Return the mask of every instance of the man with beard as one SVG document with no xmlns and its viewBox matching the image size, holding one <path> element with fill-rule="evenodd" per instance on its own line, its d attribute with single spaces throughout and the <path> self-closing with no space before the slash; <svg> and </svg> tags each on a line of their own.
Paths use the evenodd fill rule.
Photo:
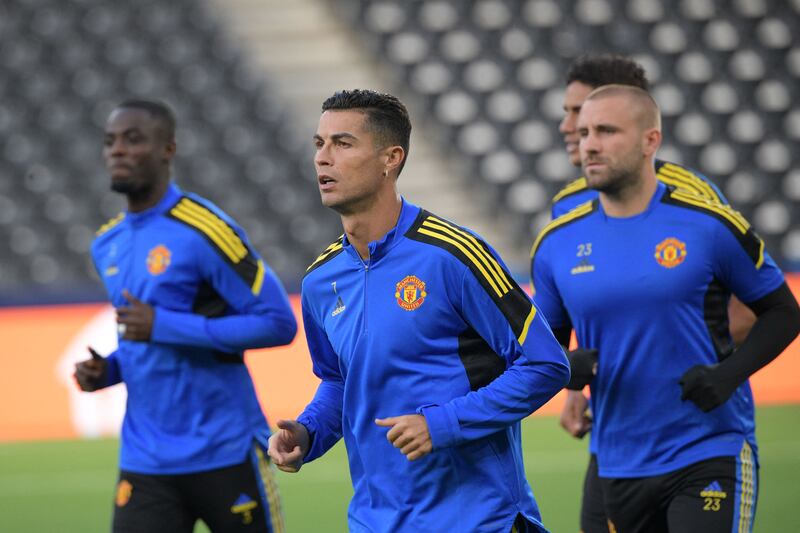
<svg viewBox="0 0 800 533">
<path fill-rule="evenodd" d="M 600 86 L 612 84 L 631 85 L 648 91 L 649 83 L 643 67 L 630 58 L 617 55 L 600 54 L 582 56 L 574 61 L 567 72 L 563 106 L 564 116 L 559 126 L 571 164 L 580 169 L 579 139 L 577 120 L 582 104 L 589 93 Z M 585 533 L 608 533 L 607 519 L 604 512 L 597 471 L 594 440 L 590 438 L 590 459 L 584 481 L 580 515 L 581 530 Z M 721 191 L 707 177 L 693 169 L 671 162 L 655 159 L 656 179 L 667 184 L 717 202 L 728 203 Z M 568 390 L 560 419 L 561 426 L 575 438 L 582 438 L 591 430 L 592 422 L 588 399 L 581 390 Z M 598 192 L 588 186 L 586 178 L 582 176 L 569 183 L 553 197 L 551 210 L 553 220 L 579 205 L 598 197 Z M 734 343 L 740 344 L 756 319 L 753 313 L 732 295 L 728 306 L 729 327 Z M 569 342 L 571 326 L 553 331 L 565 347 Z M 593 347 L 576 347 L 579 353 Z"/>
<path fill-rule="evenodd" d="M 660 113 L 648 92 L 632 86 L 612 85 L 593 90 L 583 102 L 578 119 L 579 150 L 587 186 L 596 191 L 599 197 L 579 205 L 544 228 L 533 245 L 531 269 L 536 302 L 555 330 L 574 326 L 579 345 L 598 350 L 571 354 L 571 389 L 591 385 L 594 422 L 592 428 L 602 495 L 611 532 L 714 532 L 751 530 L 757 494 L 757 467 L 753 401 L 747 378 L 780 354 L 800 331 L 800 310 L 784 279 L 746 219 L 727 206 L 672 187 L 658 180 L 654 160 L 661 142 Z M 727 299 L 732 292 L 758 316 L 743 344 L 734 349 L 727 327 Z"/>
</svg>

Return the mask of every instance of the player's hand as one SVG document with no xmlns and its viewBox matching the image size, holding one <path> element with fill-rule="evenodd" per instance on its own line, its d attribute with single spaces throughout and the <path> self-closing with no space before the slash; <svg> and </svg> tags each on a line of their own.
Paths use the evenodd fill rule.
<svg viewBox="0 0 800 533">
<path fill-rule="evenodd" d="M 597 372 L 598 360 L 598 351 L 594 349 L 580 348 L 566 352 L 570 367 L 570 380 L 566 387 L 567 389 L 580 391 L 591 382 Z"/>
<path fill-rule="evenodd" d="M 718 374 L 718 365 L 696 365 L 683 374 L 679 382 L 682 388 L 681 400 L 689 400 L 696 404 L 702 411 L 708 412 L 726 402 L 740 384 L 723 379 Z"/>
<path fill-rule="evenodd" d="M 149 341 L 151 336 L 154 318 L 154 312 L 153 307 L 141 301 L 135 297 L 126 289 L 121 292 L 130 305 L 118 307 L 116 311 L 117 316 L 118 330 L 122 338 L 126 340 L 141 341 Z"/>
<path fill-rule="evenodd" d="M 79 387 L 82 391 L 92 392 L 102 388 L 105 384 L 106 379 L 107 363 L 104 358 L 97 353 L 92 347 L 87 348 L 93 358 L 76 363 L 75 367 L 74 376 Z"/>
<path fill-rule="evenodd" d="M 566 401 L 560 416 L 560 425 L 572 436 L 579 439 L 583 438 L 592 428 L 592 420 L 588 408 L 588 399 L 582 392 L 578 391 L 568 390 Z"/>
<path fill-rule="evenodd" d="M 310 437 L 306 427 L 295 420 L 278 420 L 277 425 L 279 430 L 270 437 L 268 445 L 268 454 L 278 469 L 285 472 L 294 473 L 299 471 L 310 446 Z"/>
<path fill-rule="evenodd" d="M 374 420 L 378 426 L 391 428 L 387 433 L 387 440 L 411 461 L 421 458 L 432 451 L 432 443 L 427 423 L 423 415 L 413 414 Z"/>
</svg>

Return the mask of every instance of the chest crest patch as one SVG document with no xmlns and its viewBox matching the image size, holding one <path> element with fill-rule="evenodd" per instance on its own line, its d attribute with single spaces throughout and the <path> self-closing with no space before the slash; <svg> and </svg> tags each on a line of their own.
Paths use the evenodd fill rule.
<svg viewBox="0 0 800 533">
<path fill-rule="evenodd" d="M 171 252 L 167 247 L 162 244 L 160 244 L 150 250 L 147 257 L 146 262 L 148 272 L 152 275 L 159 275 L 166 271 L 171 262 Z"/>
<path fill-rule="evenodd" d="M 673 237 L 669 237 L 660 242 L 656 247 L 654 256 L 657 262 L 662 266 L 666 268 L 673 268 L 683 263 L 687 254 L 686 245 L 685 243 Z"/>
<path fill-rule="evenodd" d="M 396 284 L 396 288 L 395 297 L 397 302 L 400 307 L 408 311 L 412 311 L 417 309 L 423 304 L 427 294 L 425 290 L 426 284 L 421 280 L 415 276 L 409 275 Z"/>
</svg>

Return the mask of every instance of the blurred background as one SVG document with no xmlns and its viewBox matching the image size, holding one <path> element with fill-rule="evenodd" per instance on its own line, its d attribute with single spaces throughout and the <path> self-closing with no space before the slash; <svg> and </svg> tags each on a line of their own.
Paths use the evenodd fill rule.
<svg viewBox="0 0 800 533">
<path fill-rule="evenodd" d="M 754 225 L 778 263 L 786 270 L 800 270 L 800 0 L 431 0 L 302 0 L 183 0 L 119 3 L 96 0 L 5 0 L 0 9 L 0 304 L 103 299 L 87 253 L 96 228 L 123 209 L 122 198 L 110 191 L 100 155 L 103 125 L 113 104 L 132 96 L 163 98 L 177 110 L 179 130 L 175 178 L 181 187 L 208 197 L 237 219 L 290 290 L 296 290 L 304 269 L 340 231 L 337 218 L 320 206 L 312 162 L 312 140 L 322 100 L 340 88 L 375 88 L 399 95 L 410 107 L 415 128 L 409 163 L 400 180 L 401 192 L 434 212 L 475 229 L 499 249 L 519 278 L 526 278 L 528 250 L 535 234 L 549 219 L 549 198 L 578 172 L 568 164 L 558 132 L 566 67 L 576 56 L 588 52 L 614 52 L 633 56 L 645 66 L 664 116 L 665 144 L 658 156 L 706 172 Z"/>
<path fill-rule="evenodd" d="M 172 105 L 179 119 L 175 182 L 210 199 L 237 220 L 291 293 L 297 293 L 304 270 L 342 230 L 337 216 L 321 207 L 313 164 L 313 139 L 322 101 L 339 89 L 372 88 L 396 94 L 408 105 L 414 126 L 409 162 L 399 180 L 400 191 L 413 202 L 480 233 L 497 248 L 520 283 L 528 284 L 528 252 L 536 234 L 549 220 L 549 198 L 580 173 L 568 163 L 559 131 L 566 67 L 580 54 L 606 52 L 630 55 L 644 65 L 664 118 L 664 144 L 658 156 L 706 173 L 755 227 L 797 291 L 800 266 L 800 0 L 139 0 L 130 3 L 95 0 L 0 0 L 0 336 L 4 353 L 0 387 L 0 442 L 19 441 L 0 446 L 0 531 L 101 531 L 107 528 L 115 471 L 115 440 L 37 448 L 29 440 L 116 435 L 124 402 L 124 387 L 115 387 L 107 396 L 77 394 L 70 378 L 72 363 L 83 358 L 89 341 L 109 352 L 115 345 L 113 318 L 87 252 L 98 227 L 124 209 L 123 197 L 111 192 L 101 156 L 104 123 L 113 105 L 129 97 L 160 98 Z M 761 430 L 765 479 L 785 482 L 762 494 L 759 511 L 769 531 L 800 530 L 791 505 L 800 464 L 796 456 L 800 418 L 797 341 L 794 349 L 755 377 L 756 399 L 767 430 Z M 526 426 L 534 446 L 550 430 L 546 449 L 532 450 L 534 477 L 548 484 L 536 494 L 556 519 L 553 531 L 574 530 L 585 445 L 561 434 L 554 419 Z M 289 349 L 247 359 L 269 418 L 292 415 L 311 397 L 315 386 L 302 333 Z M 308 474 L 324 499 L 335 493 L 333 531 L 341 530 L 349 487 L 342 452 Z M 312 486 L 289 478 L 280 480 L 294 524 L 301 524 Z M 51 513 L 61 525 L 49 527 L 41 499 L 64 504 Z M 796 404 L 786 408 L 761 408 L 768 403 Z M 79 505 L 95 514 L 73 513 Z"/>
</svg>

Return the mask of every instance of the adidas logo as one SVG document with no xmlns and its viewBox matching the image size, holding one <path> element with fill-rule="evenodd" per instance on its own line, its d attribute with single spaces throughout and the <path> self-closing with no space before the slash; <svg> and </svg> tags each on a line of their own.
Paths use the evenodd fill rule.
<svg viewBox="0 0 800 533">
<path fill-rule="evenodd" d="M 331 312 L 331 316 L 336 316 L 341 313 L 346 309 L 346 307 L 341 297 L 337 298 L 336 306 L 332 313 Z"/>
<path fill-rule="evenodd" d="M 701 491 L 700 496 L 703 497 L 718 498 L 723 499 L 727 497 L 727 493 L 724 492 L 721 486 L 718 481 L 714 481 Z"/>
</svg>

